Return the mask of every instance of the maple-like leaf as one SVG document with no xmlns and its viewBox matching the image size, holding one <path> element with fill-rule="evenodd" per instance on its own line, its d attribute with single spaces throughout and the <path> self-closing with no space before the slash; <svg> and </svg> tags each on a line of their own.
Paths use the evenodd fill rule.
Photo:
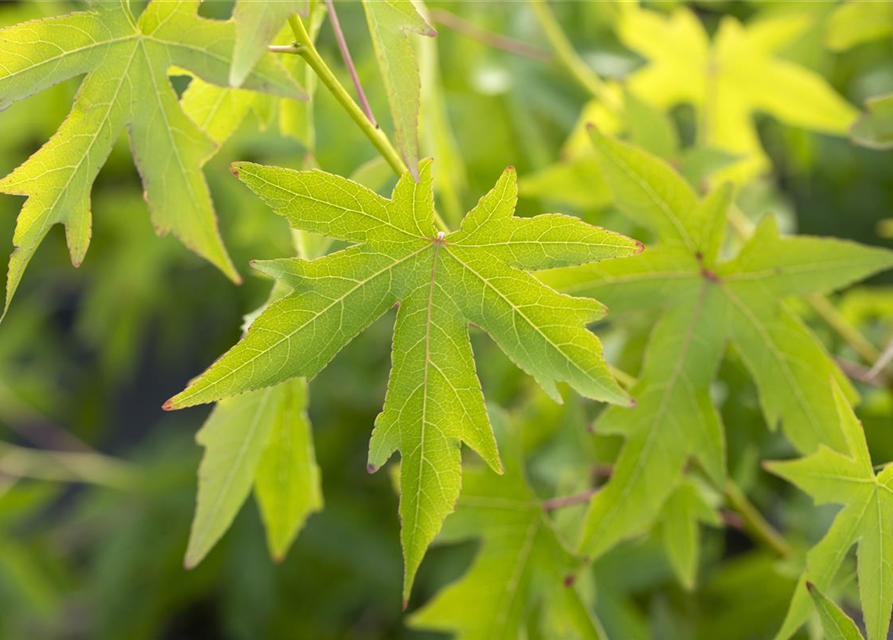
<svg viewBox="0 0 893 640">
<path fill-rule="evenodd" d="M 570 552 L 560 538 L 525 476 L 519 435 L 513 431 L 507 415 L 491 408 L 490 413 L 505 464 L 505 475 L 501 477 L 479 465 L 466 470 L 462 494 L 455 513 L 447 519 L 441 539 L 450 542 L 481 538 L 481 547 L 471 567 L 463 577 L 446 587 L 430 602 L 410 616 L 409 623 L 413 628 L 454 633 L 457 640 L 511 640 L 525 636 L 531 614 L 537 607 L 560 608 L 562 621 L 571 633 L 559 636 L 591 640 L 605 638 L 600 624 L 592 615 L 570 576 L 581 566 L 581 559 Z M 540 637 L 557 638 L 558 630 L 552 629 Z"/>
<path fill-rule="evenodd" d="M 253 487 L 267 532 L 267 540 L 271 555 L 277 559 L 282 559 L 308 516 L 322 507 L 319 471 L 315 459 L 309 421 L 306 414 L 306 381 L 297 379 L 220 402 L 195 438 L 206 449 L 200 466 L 197 506 L 185 559 L 186 567 L 193 567 L 201 561 L 228 529 Z"/>
<path fill-rule="evenodd" d="M 836 239 L 780 236 L 774 216 L 765 217 L 734 259 L 723 262 L 718 257 L 724 236 L 730 189 L 721 187 L 699 201 L 693 189 L 666 163 L 632 146 L 608 138 L 593 130 L 592 137 L 599 163 L 620 209 L 635 221 L 655 231 L 660 243 L 642 256 L 542 274 L 545 281 L 561 290 L 603 299 L 616 312 L 663 309 L 652 332 L 639 381 L 631 390 L 639 405 L 633 410 L 607 409 L 596 425 L 598 432 L 623 435 L 627 442 L 616 462 L 611 481 L 594 497 L 580 541 L 581 549 L 596 558 L 622 540 L 647 531 L 680 480 L 685 462 L 694 457 L 718 488 L 724 485 L 724 439 L 719 417 L 710 396 L 710 386 L 728 342 L 732 342 L 757 385 L 762 409 L 770 429 L 780 424 L 797 449 L 808 453 L 823 443 L 839 450 L 847 445 L 840 430 L 822 418 L 835 410 L 829 381 L 834 377 L 850 396 L 856 394 L 818 340 L 783 301 L 785 297 L 829 292 L 893 265 L 893 252 Z"/>
<path fill-rule="evenodd" d="M 238 0 L 233 11 L 233 20 L 235 24 L 235 39 L 232 64 L 229 77 L 229 84 L 235 87 L 242 85 L 251 70 L 264 55 L 267 47 L 277 35 L 291 14 L 297 13 L 306 17 L 310 0 Z"/>
<path fill-rule="evenodd" d="M 74 76 L 86 73 L 68 118 L 42 148 L 0 182 L 1 192 L 29 197 L 19 217 L 14 237 L 15 251 L 10 259 L 5 310 L 9 305 L 29 261 L 52 225 L 64 223 L 73 264 L 81 264 L 91 237 L 90 191 L 94 180 L 121 131 L 127 126 L 135 162 L 141 175 L 152 219 L 159 235 L 173 231 L 185 245 L 217 266 L 233 280 L 239 279 L 220 238 L 208 188 L 201 169 L 217 147 L 182 110 L 167 75 L 171 67 L 183 68 L 211 83 L 226 85 L 233 51 L 234 24 L 198 16 L 198 1 L 152 2 L 136 20 L 127 1 L 95 2 L 92 10 L 23 23 L 0 30 L 0 105 L 7 105 Z M 272 57 L 264 57 L 245 80 L 244 87 L 295 99 L 305 97 L 301 88 Z"/>
<path fill-rule="evenodd" d="M 362 0 L 376 56 L 387 95 L 395 130 L 398 151 L 414 177 L 418 178 L 419 153 L 418 132 L 421 101 L 420 77 L 418 63 L 408 33 L 432 37 L 437 36 L 436 32 L 419 14 L 411 0 Z"/>
<path fill-rule="evenodd" d="M 700 143 L 745 157 L 720 175 L 724 179 L 746 180 L 768 168 L 769 160 L 761 146 L 753 118 L 755 112 L 769 113 L 785 124 L 831 134 L 844 135 L 857 113 L 854 107 L 841 98 L 819 74 L 779 57 L 777 52 L 809 27 L 813 19 L 807 12 L 767 17 L 743 25 L 734 17 L 724 15 L 712 42 L 699 18 L 689 8 L 679 7 L 668 15 L 624 3 L 617 27 L 618 36 L 624 44 L 647 59 L 648 63 L 628 77 L 628 88 L 638 97 L 665 109 L 685 102 L 694 105 L 698 112 Z"/>
<path fill-rule="evenodd" d="M 795 591 L 788 614 L 776 639 L 789 638 L 807 620 L 814 607 L 807 589 L 810 582 L 821 590 L 827 590 L 852 546 L 858 544 L 857 569 L 863 616 L 869 640 L 881 640 L 888 637 L 893 601 L 893 466 L 886 466 L 876 476 L 862 427 L 843 392 L 835 385 L 832 393 L 837 411 L 826 414 L 826 421 L 836 414 L 846 440 L 846 447 L 835 451 L 823 445 L 810 456 L 796 460 L 765 463 L 768 469 L 792 483 L 812 497 L 817 504 L 843 504 L 844 508 L 839 511 L 824 538 L 807 553 L 806 568 Z"/>
<path fill-rule="evenodd" d="M 826 640 L 863 640 L 862 635 L 853 620 L 848 616 L 831 600 L 826 596 L 812 583 L 807 582 L 806 586 L 819 613 Z"/>
<path fill-rule="evenodd" d="M 294 293 L 272 304 L 253 324 L 244 339 L 164 406 L 169 409 L 192 406 L 275 384 L 296 376 L 314 377 L 340 349 L 398 301 L 391 374 L 383 412 L 378 416 L 370 445 L 369 471 L 375 471 L 400 449 L 402 539 L 406 564 L 404 597 L 408 597 L 413 578 L 425 550 L 460 495 L 460 441 L 470 445 L 495 471 L 501 468 L 473 360 L 467 326 L 471 322 L 485 330 L 520 368 L 532 375 L 554 400 L 561 400 L 556 384 L 563 380 L 585 397 L 628 405 L 630 401 L 609 373 L 598 338 L 584 327 L 606 313 L 599 302 L 559 294 L 526 272 L 638 253 L 642 244 L 567 216 L 550 214 L 527 218 L 512 217 L 517 197 L 516 173 L 509 167 L 495 186 L 464 219 L 460 230 L 447 234 L 435 230 L 431 161 L 424 161 L 417 184 L 408 172 L 399 179 L 391 201 L 349 180 L 319 171 L 298 171 L 238 162 L 232 168 L 242 181 L 295 228 L 358 244 L 316 260 L 286 259 L 256 263 L 257 268 L 293 287 Z"/>
</svg>

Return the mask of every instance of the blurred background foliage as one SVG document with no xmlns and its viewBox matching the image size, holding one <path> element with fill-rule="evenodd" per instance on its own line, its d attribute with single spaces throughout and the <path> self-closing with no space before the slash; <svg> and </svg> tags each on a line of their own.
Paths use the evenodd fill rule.
<svg viewBox="0 0 893 640">
<path fill-rule="evenodd" d="M 249 116 L 205 169 L 226 243 L 246 283 L 236 287 L 173 239 L 154 236 L 125 138 L 121 139 L 93 188 L 95 237 L 83 267 L 71 269 L 61 230 L 54 230 L 34 259 L 0 337 L 0 638 L 341 639 L 443 637 L 405 629 L 400 610 L 401 567 L 396 498 L 387 474 L 366 475 L 365 462 L 369 432 L 385 392 L 393 313 L 356 339 L 311 384 L 310 412 L 326 507 L 311 517 L 289 556 L 277 566 L 268 557 L 256 508 L 252 502 L 200 567 L 185 572 L 182 562 L 194 506 L 199 448 L 192 440 L 208 409 L 165 414 L 160 405 L 238 338 L 242 316 L 265 302 L 271 283 L 250 273 L 247 260 L 292 255 L 288 226 L 230 176 L 226 165 L 236 159 L 300 168 L 310 151 L 327 171 L 349 176 L 377 154 L 328 93 L 320 89 L 315 106 L 316 146 L 312 150 Z M 647 241 L 647 234 L 610 210 L 597 185 L 554 173 L 588 96 L 553 60 L 537 19 L 524 2 L 430 2 L 439 58 L 440 100 L 455 139 L 454 187 L 465 212 L 508 164 L 516 166 L 524 183 L 520 214 L 559 210 Z M 706 529 L 699 588 L 689 592 L 678 585 L 657 537 L 621 546 L 595 564 L 599 616 L 613 638 L 752 638 L 772 636 L 787 608 L 798 570 L 779 561 L 732 527 Z M 737 205 L 752 220 L 770 211 L 782 215 L 786 229 L 893 247 L 878 225 L 893 212 L 893 154 L 854 147 L 847 139 L 817 135 L 758 117 L 758 133 L 775 170 L 742 188 Z M 552 404 L 487 340 L 472 336 L 487 399 L 511 410 L 520 426 L 534 487 L 544 498 L 588 487 L 588 470 L 611 461 L 619 443 L 585 431 L 600 407 L 571 396 L 563 407 Z M 821 535 L 834 513 L 760 470 L 758 460 L 791 453 L 783 438 L 764 429 L 755 389 L 734 356 L 722 366 L 715 390 L 728 435 L 730 472 L 774 524 L 794 534 L 799 554 Z M 854 105 L 893 89 L 893 39 L 883 38 L 834 54 L 823 45 L 823 27 L 834 3 L 784 2 L 698 2 L 690 4 L 711 33 L 725 14 L 749 19 L 779 12 L 808 13 L 813 24 L 780 54 L 822 74 Z M 560 2 L 553 7 L 578 52 L 604 78 L 621 80 L 643 62 L 614 35 L 610 2 Z M 66 116 L 79 78 L 15 104 L 0 115 L 0 174 L 5 174 L 34 152 Z M 834 298 L 839 313 L 878 349 L 893 335 L 893 280 L 887 275 Z M 340 18 L 376 115 L 387 122 L 387 109 L 360 3 L 338 2 Z M 859 409 L 876 462 L 893 459 L 893 397 L 888 379 L 859 387 L 864 399 Z M 420 572 L 413 607 L 465 572 L 477 546 L 465 543 L 433 548 Z M 639 367 L 648 324 L 632 318 L 614 325 L 599 326 L 610 361 L 634 375 Z M 8 2 L 0 3 L 0 26 L 66 12 L 78 3 Z M 857 364 L 859 356 L 806 307 L 801 311 L 836 357 Z M 0 246 L 7 257 L 20 198 L 0 197 Z M 494 48 L 467 34 L 466 24 L 525 43 L 521 54 Z M 694 111 L 685 105 L 670 112 L 684 148 L 694 144 Z M 331 30 L 324 24 L 319 49 L 349 86 Z M 215 1 L 203 5 L 205 15 L 226 18 L 232 5 Z M 449 133 L 431 129 L 424 114 L 422 137 Z M 558 520 L 579 518 L 580 507 L 563 511 Z M 677 2 L 659 2 L 652 8 L 669 12 Z M 174 85 L 182 91 L 190 80 L 179 76 Z M 386 194 L 393 180 L 377 185 Z"/>
</svg>

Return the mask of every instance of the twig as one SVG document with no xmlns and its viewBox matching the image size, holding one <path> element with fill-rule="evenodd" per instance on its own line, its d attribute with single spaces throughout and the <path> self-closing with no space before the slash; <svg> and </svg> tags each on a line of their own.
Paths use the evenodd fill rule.
<svg viewBox="0 0 893 640">
<path fill-rule="evenodd" d="M 749 500 L 745 494 L 730 478 L 726 483 L 724 491 L 726 498 L 734 510 L 743 520 L 743 528 L 752 536 L 763 543 L 781 557 L 789 557 L 793 552 L 792 547 L 781 534 L 769 523 Z"/>
<path fill-rule="evenodd" d="M 610 91 L 605 83 L 585 61 L 578 54 L 564 32 L 546 0 L 531 0 L 530 4 L 534 11 L 548 40 L 553 48 L 558 60 L 573 77 L 586 89 L 596 97 L 609 109 L 613 111 L 620 110 L 622 106 L 614 94 Z"/>
<path fill-rule="evenodd" d="M 873 374 L 871 370 L 858 364 L 842 358 L 836 357 L 834 359 L 839 368 L 850 378 L 870 385 L 882 388 L 886 388 L 888 383 L 886 380 L 880 379 L 877 375 Z"/>
<path fill-rule="evenodd" d="M 880 355 L 876 360 L 867 375 L 867 381 L 874 380 L 880 373 L 893 359 L 893 340 L 892 338 Z"/>
<path fill-rule="evenodd" d="M 346 66 L 349 72 L 355 87 L 361 107 L 372 125 L 378 128 L 378 125 L 372 111 L 360 81 L 345 38 L 338 19 L 333 0 L 325 0 L 326 5 L 333 31 Z"/>
<path fill-rule="evenodd" d="M 504 51 L 508 53 L 540 61 L 547 62 L 553 59 L 551 52 L 541 48 L 513 38 L 486 30 L 459 16 L 443 9 L 434 9 L 429 12 L 432 20 L 464 36 L 477 41 L 487 46 Z"/>
<path fill-rule="evenodd" d="M 289 18 L 289 24 L 295 37 L 299 52 L 314 72 L 376 148 L 397 176 L 400 177 L 407 171 L 407 167 L 382 129 L 374 126 L 363 111 L 351 97 L 319 54 L 298 15 L 293 13 Z M 449 231 L 448 226 L 435 209 L 434 220 L 439 229 Z"/>
<path fill-rule="evenodd" d="M 602 488 L 600 487 L 594 487 L 585 491 L 575 494 L 553 498 L 542 502 L 541 504 L 543 511 L 549 511 L 585 503 Z"/>
<path fill-rule="evenodd" d="M 301 53 L 301 47 L 297 45 L 268 45 L 267 51 L 271 53 L 289 54 L 300 55 Z"/>
</svg>

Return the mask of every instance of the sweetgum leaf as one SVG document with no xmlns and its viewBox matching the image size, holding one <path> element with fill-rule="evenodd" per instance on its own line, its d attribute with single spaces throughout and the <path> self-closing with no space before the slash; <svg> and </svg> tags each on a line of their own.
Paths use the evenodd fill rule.
<svg viewBox="0 0 893 640">
<path fill-rule="evenodd" d="M 167 75 L 172 66 L 183 68 L 209 82 L 225 86 L 233 53 L 234 24 L 198 17 L 198 1 L 151 2 L 136 21 L 126 0 L 94 3 L 93 10 L 23 23 L 0 30 L 0 105 L 7 105 L 69 78 L 86 73 L 69 116 L 49 141 L 23 164 L 0 181 L 0 192 L 29 197 L 20 214 L 14 237 L 16 249 L 10 258 L 5 313 L 28 263 L 52 224 L 64 224 L 72 261 L 77 266 L 83 261 L 91 236 L 90 189 L 121 131 L 128 128 L 134 159 L 143 181 L 146 199 L 158 234 L 173 232 L 188 247 L 212 263 L 237 282 L 239 277 L 222 244 L 202 167 L 217 147 L 182 110 Z M 295 99 L 305 97 L 301 87 L 271 58 L 265 56 L 245 80 L 244 87 Z"/>
<path fill-rule="evenodd" d="M 574 631 L 571 637 L 593 640 L 605 637 L 599 621 L 587 610 L 577 586 L 569 577 L 581 566 L 581 560 L 568 551 L 553 527 L 525 476 L 519 434 L 513 431 L 506 415 L 501 411 L 491 409 L 490 415 L 505 460 L 505 475 L 501 477 L 479 465 L 465 472 L 465 485 L 455 513 L 448 517 L 444 530 L 451 542 L 482 537 L 482 546 L 468 572 L 460 579 L 441 590 L 434 599 L 412 615 L 409 621 L 411 627 L 429 630 L 454 632 L 456 640 L 510 640 L 524 636 L 528 616 L 535 606 L 561 607 L 564 620 Z M 557 637 L 545 632 L 542 637 Z"/>
<path fill-rule="evenodd" d="M 681 478 L 686 461 L 694 457 L 718 487 L 722 487 L 725 455 L 721 423 L 710 396 L 710 386 L 729 341 L 735 346 L 758 388 L 762 410 L 771 429 L 779 424 L 799 451 L 814 451 L 821 443 L 843 451 L 847 444 L 840 429 L 823 418 L 834 413 L 832 378 L 852 397 L 856 394 L 821 344 L 784 302 L 784 297 L 830 292 L 893 265 L 893 252 L 830 238 L 780 237 L 774 217 L 766 216 L 735 258 L 721 263 L 718 256 L 725 230 L 728 189 L 720 188 L 699 201 L 691 187 L 664 162 L 642 151 L 592 131 L 597 158 L 621 211 L 656 232 L 660 243 L 642 256 L 547 273 L 541 278 L 560 289 L 605 300 L 614 312 L 661 309 L 663 313 L 653 329 L 639 382 L 630 390 L 639 403 L 634 410 L 607 409 L 595 427 L 601 433 L 620 434 L 627 439 L 609 483 L 593 497 L 579 548 L 596 558 L 621 541 L 648 531 Z"/>
<path fill-rule="evenodd" d="M 858 111 L 833 90 L 826 80 L 816 73 L 779 57 L 777 52 L 808 28 L 813 20 L 807 12 L 767 17 L 743 25 L 733 16 L 723 16 L 712 42 L 699 18 L 688 8 L 678 7 L 669 15 L 623 3 L 617 33 L 623 43 L 647 59 L 649 63 L 629 76 L 628 89 L 638 97 L 664 109 L 683 103 L 693 104 L 700 114 L 702 144 L 743 156 L 742 160 L 719 174 L 719 179 L 748 180 L 768 168 L 769 161 L 760 144 L 753 117 L 756 112 L 769 113 L 785 124 L 831 134 L 844 135 Z"/>
<path fill-rule="evenodd" d="M 378 416 L 370 445 L 369 471 L 375 471 L 400 449 L 402 539 L 406 564 L 405 599 L 425 550 L 460 495 L 460 442 L 470 445 L 495 471 L 502 469 L 475 370 L 467 328 L 470 322 L 484 329 L 519 367 L 531 375 L 555 401 L 561 400 L 556 384 L 563 381 L 588 398 L 628 405 L 631 401 L 609 373 L 599 340 L 584 327 L 605 314 L 600 303 L 559 294 L 526 272 L 637 254 L 642 244 L 567 216 L 551 214 L 527 218 L 513 218 L 517 192 L 515 171 L 507 168 L 497 184 L 464 219 L 460 230 L 447 234 L 435 230 L 431 161 L 422 162 L 418 184 L 407 171 L 399 180 L 391 201 L 347 179 L 319 171 L 298 171 L 238 162 L 233 168 L 241 180 L 295 228 L 358 244 L 316 260 L 286 259 L 257 263 L 257 268 L 291 286 L 295 292 L 274 303 L 254 322 L 244 339 L 165 405 L 170 409 L 200 404 L 272 385 L 296 376 L 313 377 L 341 348 L 399 301 L 394 337 L 391 374 L 383 412 Z"/>
<path fill-rule="evenodd" d="M 880 640 L 887 637 L 893 602 L 893 466 L 887 466 L 876 476 L 862 428 L 843 392 L 835 384 L 833 391 L 836 413 L 846 439 L 847 447 L 841 451 L 822 446 L 812 455 L 798 460 L 766 463 L 768 469 L 792 483 L 811 496 L 817 504 L 841 504 L 845 507 L 839 511 L 824 538 L 809 551 L 804 572 L 795 592 L 786 618 L 776 639 L 791 637 L 808 618 L 814 607 L 807 590 L 809 584 L 826 591 L 852 545 L 858 545 L 857 572 L 864 620 L 869 640 Z"/>
</svg>

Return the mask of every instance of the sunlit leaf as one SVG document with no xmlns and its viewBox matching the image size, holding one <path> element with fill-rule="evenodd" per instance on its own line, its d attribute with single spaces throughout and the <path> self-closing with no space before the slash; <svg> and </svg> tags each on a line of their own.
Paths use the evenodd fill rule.
<svg viewBox="0 0 893 640">
<path fill-rule="evenodd" d="M 253 324 L 245 338 L 165 406 L 183 408 L 273 385 L 296 376 L 313 377 L 340 349 L 398 301 L 391 374 L 384 410 L 378 417 L 370 446 L 369 469 L 375 471 L 400 449 L 402 538 L 406 563 L 405 599 L 425 550 L 460 495 L 460 441 L 470 445 L 496 471 L 501 467 L 472 358 L 467 326 L 471 322 L 487 331 L 518 366 L 532 375 L 553 399 L 560 400 L 556 384 L 563 380 L 583 396 L 627 405 L 630 401 L 611 376 L 601 354 L 601 343 L 584 325 L 605 315 L 600 303 L 561 295 L 540 283 L 526 272 L 638 253 L 641 248 L 638 242 L 555 213 L 526 219 L 512 217 L 518 192 L 514 170 L 508 168 L 495 186 L 464 219 L 460 230 L 447 234 L 434 229 L 431 162 L 423 162 L 418 184 L 408 172 L 400 179 L 390 201 L 344 178 L 317 171 L 300 172 L 245 163 L 233 165 L 238 177 L 294 227 L 358 244 L 316 260 L 287 259 L 257 263 L 256 267 L 294 287 L 294 293 L 272 304 Z"/>
</svg>

